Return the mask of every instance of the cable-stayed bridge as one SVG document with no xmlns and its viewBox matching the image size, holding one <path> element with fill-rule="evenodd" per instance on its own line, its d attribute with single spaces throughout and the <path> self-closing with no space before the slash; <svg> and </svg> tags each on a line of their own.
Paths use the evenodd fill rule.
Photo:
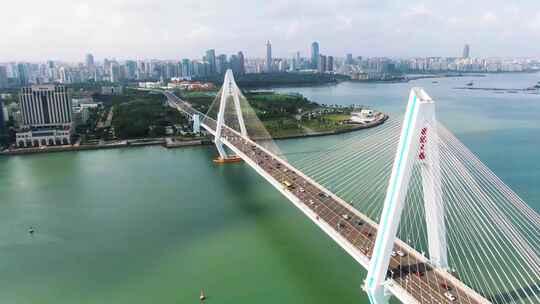
<svg viewBox="0 0 540 304">
<path fill-rule="evenodd" d="M 287 161 L 274 144 L 234 81 L 233 73 L 228 70 L 222 87 L 208 113 L 201 113 L 169 91 L 165 93 L 169 105 L 190 116 L 212 135 L 222 162 L 243 160 L 279 191 L 369 272 L 363 287 L 373 304 L 386 303 L 391 294 L 404 303 L 540 303 L 540 217 L 472 154 L 457 138 L 436 121 L 434 101 L 421 89 L 412 89 L 402 123 L 392 120 L 379 127 L 357 132 L 335 146 L 310 153 L 299 159 Z"/>
</svg>

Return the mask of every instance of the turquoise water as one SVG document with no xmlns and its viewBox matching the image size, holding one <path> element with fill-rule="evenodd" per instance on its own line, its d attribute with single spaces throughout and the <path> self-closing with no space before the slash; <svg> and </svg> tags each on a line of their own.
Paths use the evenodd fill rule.
<svg viewBox="0 0 540 304">
<path fill-rule="evenodd" d="M 366 272 L 246 165 L 215 166 L 210 162 L 216 152 L 207 147 L 167 150 L 157 147 L 0 158 L 0 303 L 197 303 L 200 289 L 204 288 L 210 303 L 367 303 L 367 298 L 360 288 Z M 463 86 L 469 79 L 440 79 L 438 85 L 427 79 L 405 84 L 362 84 L 344 83 L 334 87 L 279 89 L 302 93 L 320 103 L 337 104 L 359 103 L 372 105 L 396 117 L 403 113 L 410 86 L 423 86 L 437 102 L 439 119 L 452 130 L 490 167 L 534 208 L 540 212 L 540 167 L 538 163 L 540 116 L 540 96 L 452 90 L 456 86 Z M 527 87 L 540 80 L 539 74 L 514 74 L 475 78 L 475 86 Z M 279 145 L 285 153 L 306 152 L 339 142 L 342 136 L 279 141 Z M 36 227 L 36 235 L 30 236 L 27 231 L 30 226 Z"/>
</svg>

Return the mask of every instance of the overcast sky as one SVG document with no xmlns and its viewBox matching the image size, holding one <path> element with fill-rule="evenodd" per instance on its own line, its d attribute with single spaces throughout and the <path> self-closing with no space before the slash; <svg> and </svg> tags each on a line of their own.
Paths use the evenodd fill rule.
<svg viewBox="0 0 540 304">
<path fill-rule="evenodd" d="M 215 48 L 217 53 L 232 53 L 241 50 L 249 57 L 263 57 L 265 53 L 265 41 L 271 40 L 275 56 L 289 56 L 297 50 L 304 56 L 308 55 L 310 42 L 320 41 L 321 53 L 338 56 L 351 52 L 355 55 L 400 57 L 423 56 L 459 56 L 465 43 L 471 44 L 471 55 L 479 57 L 498 56 L 517 56 L 538 57 L 540 53 L 540 0 L 453 0 L 449 1 L 435 0 L 372 0 L 213 0 L 51 0 L 3 0 L 0 21 L 0 62 L 13 61 L 36 61 L 50 59 L 72 61 L 83 61 L 85 53 L 92 52 L 98 61 L 106 57 L 143 59 L 158 58 L 163 59 L 200 58 L 205 49 Z"/>
</svg>

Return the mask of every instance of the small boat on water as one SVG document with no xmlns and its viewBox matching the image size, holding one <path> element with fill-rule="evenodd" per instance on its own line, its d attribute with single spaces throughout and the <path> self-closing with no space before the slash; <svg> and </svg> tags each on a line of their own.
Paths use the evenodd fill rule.
<svg viewBox="0 0 540 304">
<path fill-rule="evenodd" d="M 200 298 L 200 301 L 204 301 L 206 298 L 205 294 L 204 293 L 203 289 L 201 289 L 199 300 Z"/>
<path fill-rule="evenodd" d="M 472 81 L 466 84 L 468 86 L 473 86 L 474 84 Z"/>
</svg>

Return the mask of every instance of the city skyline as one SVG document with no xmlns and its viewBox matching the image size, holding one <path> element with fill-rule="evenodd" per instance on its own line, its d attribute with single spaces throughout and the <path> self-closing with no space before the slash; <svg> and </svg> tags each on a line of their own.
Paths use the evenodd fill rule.
<svg viewBox="0 0 540 304">
<path fill-rule="evenodd" d="M 297 51 L 307 55 L 311 41 L 317 41 L 325 46 L 320 50 L 326 54 L 341 55 L 353 53 L 369 56 L 404 57 L 445 56 L 460 56 L 459 50 L 466 42 L 475 47 L 471 57 L 531 57 L 540 53 L 540 45 L 523 42 L 534 41 L 540 37 L 540 11 L 532 0 L 514 6 L 499 0 L 470 3 L 463 1 L 444 4 L 433 1 L 414 1 L 406 5 L 401 3 L 365 1 L 341 1 L 334 3 L 298 1 L 294 3 L 283 1 L 266 2 L 241 0 L 230 3 L 191 3 L 183 1 L 162 1 L 150 4 L 145 1 L 74 1 L 60 0 L 53 5 L 32 1 L 28 3 L 10 3 L 5 5 L 6 11 L 18 11 L 22 13 L 8 14 L 0 21 L 0 34 L 9 45 L 0 50 L 0 62 L 13 61 L 43 61 L 48 59 L 68 61 L 77 61 L 87 53 L 93 53 L 97 58 L 112 57 L 122 60 L 129 58 L 164 58 L 195 57 L 201 50 L 214 48 L 226 53 L 236 53 L 240 48 L 249 58 L 265 58 L 265 40 L 272 41 L 274 57 L 289 57 Z M 450 5 L 465 8 L 460 10 L 450 9 Z M 257 24 L 256 30 L 247 31 L 253 24 Z"/>
</svg>

